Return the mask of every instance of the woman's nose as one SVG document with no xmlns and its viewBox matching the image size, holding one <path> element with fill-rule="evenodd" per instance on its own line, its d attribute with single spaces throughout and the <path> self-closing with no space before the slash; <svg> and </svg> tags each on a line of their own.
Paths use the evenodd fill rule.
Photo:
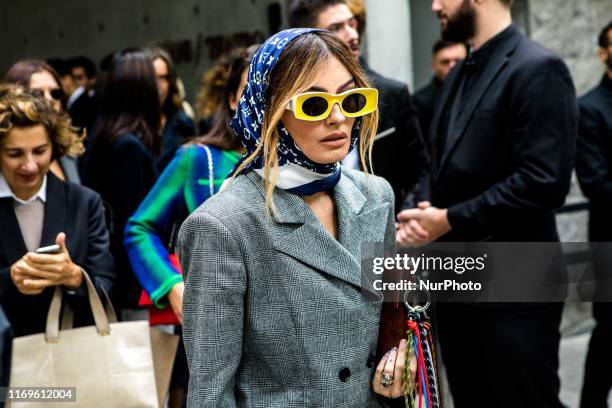
<svg viewBox="0 0 612 408">
<path fill-rule="evenodd" d="M 49 101 L 51 101 L 53 102 L 54 100 L 49 89 L 45 89 L 47 90 L 44 90 L 44 98 Z"/>
<path fill-rule="evenodd" d="M 36 162 L 32 156 L 28 154 L 25 161 L 22 165 L 22 169 L 28 172 L 36 172 L 38 168 L 38 166 Z"/>
<path fill-rule="evenodd" d="M 328 124 L 332 124 L 341 123 L 345 121 L 346 117 L 342 112 L 338 103 L 335 103 L 332 108 L 332 110 L 327 118 Z"/>
</svg>

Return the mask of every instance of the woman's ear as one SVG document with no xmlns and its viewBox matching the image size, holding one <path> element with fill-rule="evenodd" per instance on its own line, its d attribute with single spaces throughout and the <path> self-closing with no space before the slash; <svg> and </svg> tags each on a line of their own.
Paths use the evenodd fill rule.
<svg viewBox="0 0 612 408">
<path fill-rule="evenodd" d="M 236 95 L 235 93 L 230 93 L 230 95 L 228 99 L 228 103 L 230 108 L 232 111 L 236 111 L 238 107 L 238 104 L 239 100 Z"/>
</svg>

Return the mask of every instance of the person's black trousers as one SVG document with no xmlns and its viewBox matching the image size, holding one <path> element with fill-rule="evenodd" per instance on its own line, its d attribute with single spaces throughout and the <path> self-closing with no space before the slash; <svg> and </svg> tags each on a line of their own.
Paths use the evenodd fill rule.
<svg viewBox="0 0 612 408">
<path fill-rule="evenodd" d="M 596 302 L 593 305 L 593 315 L 597 324 L 591 336 L 585 367 L 584 378 L 581 399 L 581 408 L 608 408 L 607 404 L 608 396 L 612 387 L 612 303 Z"/>
<path fill-rule="evenodd" d="M 563 408 L 559 398 L 560 381 L 557 372 L 559 363 L 558 352 L 560 337 L 559 328 L 563 307 L 562 303 L 532 305 L 518 304 L 481 304 L 436 303 L 435 308 L 435 326 L 441 349 L 442 360 L 446 366 L 448 379 L 456 408 Z"/>
</svg>

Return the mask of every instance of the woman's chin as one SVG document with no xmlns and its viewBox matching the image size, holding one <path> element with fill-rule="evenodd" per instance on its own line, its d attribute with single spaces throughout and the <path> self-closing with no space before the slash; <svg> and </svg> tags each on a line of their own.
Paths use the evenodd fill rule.
<svg viewBox="0 0 612 408">
<path fill-rule="evenodd" d="M 330 164 L 339 162 L 343 160 L 348 154 L 349 145 L 335 149 L 317 152 L 316 154 L 311 155 L 307 155 L 309 159 L 317 163 L 322 164 Z"/>
</svg>

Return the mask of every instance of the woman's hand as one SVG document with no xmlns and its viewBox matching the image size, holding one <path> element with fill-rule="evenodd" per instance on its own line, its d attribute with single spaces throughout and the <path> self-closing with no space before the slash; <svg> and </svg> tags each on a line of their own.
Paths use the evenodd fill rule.
<svg viewBox="0 0 612 408">
<path fill-rule="evenodd" d="M 173 311 L 177 317 L 180 323 L 183 324 L 182 313 L 183 300 L 184 288 L 184 282 L 180 282 L 175 284 L 170 291 L 167 296 Z"/>
<path fill-rule="evenodd" d="M 26 254 L 18 261 L 11 266 L 11 278 L 17 288 L 22 294 L 29 295 L 36 295 L 41 293 L 45 288 L 58 285 L 63 285 L 74 288 L 79 287 L 82 283 L 83 277 L 80 267 L 73 263 L 65 244 L 65 233 L 59 233 L 56 239 L 56 244 L 60 246 L 60 253 L 56 254 L 38 254 L 30 252 Z"/>
<path fill-rule="evenodd" d="M 399 344 L 399 348 L 395 347 L 383 356 L 376 369 L 372 383 L 374 392 L 388 398 L 397 398 L 404 395 L 402 388 L 403 380 L 403 372 L 406 361 L 406 356 L 407 342 L 404 338 Z M 416 376 L 416 359 L 414 358 L 409 363 L 410 377 L 413 384 Z M 387 379 L 387 386 L 383 386 L 384 381 L 383 378 Z"/>
</svg>

